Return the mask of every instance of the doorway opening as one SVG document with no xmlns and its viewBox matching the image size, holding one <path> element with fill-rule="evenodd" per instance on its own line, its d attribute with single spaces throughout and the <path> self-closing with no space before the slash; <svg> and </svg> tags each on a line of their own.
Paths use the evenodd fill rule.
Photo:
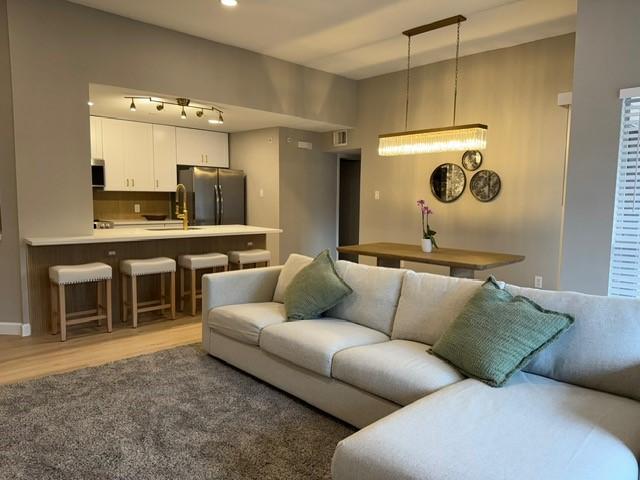
<svg viewBox="0 0 640 480">
<path fill-rule="evenodd" d="M 338 222 L 338 246 L 351 245 L 359 244 L 360 197 L 361 156 L 359 152 L 357 153 L 343 154 L 339 155 Z M 355 262 L 359 261 L 357 255 L 345 254 L 340 253 L 338 258 Z"/>
</svg>

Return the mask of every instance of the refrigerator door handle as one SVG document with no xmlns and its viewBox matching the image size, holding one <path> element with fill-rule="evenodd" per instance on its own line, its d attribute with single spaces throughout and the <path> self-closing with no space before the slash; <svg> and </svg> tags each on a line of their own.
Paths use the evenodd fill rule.
<svg viewBox="0 0 640 480">
<path fill-rule="evenodd" d="M 220 197 L 220 203 L 219 201 L 220 209 L 219 224 L 223 224 L 224 214 L 224 198 L 222 188 L 222 184 L 218 186 Z"/>
<path fill-rule="evenodd" d="M 218 224 L 219 222 L 219 218 L 218 213 L 219 209 L 219 205 L 220 199 L 219 201 L 218 185 L 214 184 L 213 188 L 214 192 L 215 205 L 214 218 L 214 224 Z"/>
</svg>

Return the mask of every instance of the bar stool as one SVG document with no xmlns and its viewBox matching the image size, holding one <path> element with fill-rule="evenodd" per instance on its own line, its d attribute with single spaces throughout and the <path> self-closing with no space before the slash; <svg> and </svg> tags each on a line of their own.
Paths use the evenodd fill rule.
<svg viewBox="0 0 640 480">
<path fill-rule="evenodd" d="M 66 334 L 67 326 L 96 321 L 100 326 L 103 319 L 107 319 L 107 331 L 112 332 L 112 293 L 111 289 L 112 267 L 103 263 L 90 263 L 79 265 L 65 265 L 53 266 L 49 268 L 52 313 L 51 320 L 53 334 L 58 334 L 58 321 L 60 326 L 61 341 L 66 341 Z M 65 286 L 93 282 L 97 283 L 96 309 L 67 313 Z M 106 294 L 106 306 L 102 301 L 103 286 Z"/>
<path fill-rule="evenodd" d="M 160 310 L 163 314 L 166 309 L 170 309 L 172 319 L 176 318 L 175 309 L 175 279 L 176 263 L 174 259 L 163 257 L 144 259 L 145 260 L 134 259 L 124 260 L 120 262 L 121 283 L 122 295 L 121 301 L 122 309 L 122 323 L 128 322 L 128 308 L 131 308 L 133 323 L 133 328 L 137 328 L 138 320 L 138 314 L 147 312 Z M 137 276 L 160 275 L 160 300 L 156 300 L 141 302 L 138 301 L 138 293 Z M 170 274 L 170 303 L 165 303 L 166 296 L 165 279 L 165 274 Z M 127 276 L 130 280 L 130 292 L 127 286 Z M 128 302 L 128 293 L 131 293 L 131 300 Z"/>
<path fill-rule="evenodd" d="M 214 274 L 221 267 L 225 272 L 228 267 L 228 256 L 220 253 L 206 253 L 208 254 L 186 255 L 180 255 L 178 258 L 178 264 L 180 271 L 180 309 L 184 312 L 184 300 L 188 294 L 191 298 L 191 315 L 195 317 L 197 299 L 202 297 L 202 292 L 197 290 L 197 280 L 196 276 L 197 270 L 208 269 L 213 269 Z M 190 290 L 185 292 L 185 271 L 190 271 Z"/>
<path fill-rule="evenodd" d="M 233 251 L 228 252 L 229 263 L 241 270 L 243 269 L 245 265 L 253 265 L 256 267 L 263 262 L 265 266 L 269 266 L 271 259 L 271 253 L 269 250 L 259 249 L 251 249 L 253 250 Z"/>
</svg>

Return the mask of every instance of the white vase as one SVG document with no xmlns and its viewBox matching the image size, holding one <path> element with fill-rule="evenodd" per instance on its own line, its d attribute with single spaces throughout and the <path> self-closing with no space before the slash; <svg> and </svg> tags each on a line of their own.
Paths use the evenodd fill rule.
<svg viewBox="0 0 640 480">
<path fill-rule="evenodd" d="M 433 248 L 431 239 L 422 239 L 421 246 L 423 252 L 427 253 L 431 253 Z"/>
</svg>

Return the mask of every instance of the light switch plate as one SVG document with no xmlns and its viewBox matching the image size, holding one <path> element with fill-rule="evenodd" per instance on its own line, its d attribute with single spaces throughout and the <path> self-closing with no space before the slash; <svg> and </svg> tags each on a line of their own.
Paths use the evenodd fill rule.
<svg viewBox="0 0 640 480">
<path fill-rule="evenodd" d="M 140 205 L 141 204 L 134 204 L 134 212 L 136 213 L 140 213 L 141 210 Z"/>
<path fill-rule="evenodd" d="M 376 190 L 374 193 L 374 198 L 375 200 L 379 200 L 380 198 L 380 192 Z"/>
<path fill-rule="evenodd" d="M 543 277 L 541 276 L 535 276 L 534 279 L 534 287 L 540 289 L 542 288 L 543 282 Z"/>
</svg>

